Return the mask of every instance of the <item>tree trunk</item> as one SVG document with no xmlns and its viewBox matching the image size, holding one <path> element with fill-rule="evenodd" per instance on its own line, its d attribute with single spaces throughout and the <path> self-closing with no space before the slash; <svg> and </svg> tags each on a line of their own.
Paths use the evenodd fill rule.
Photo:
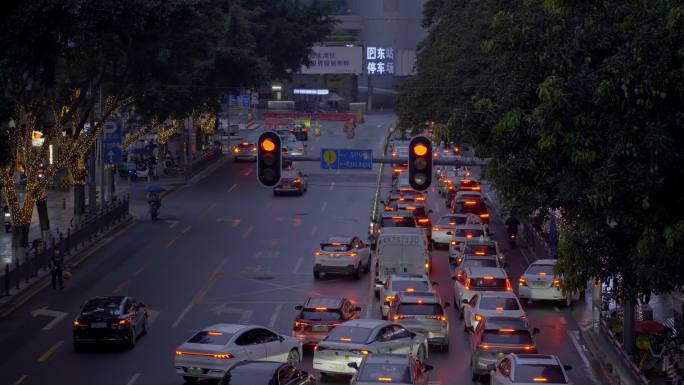
<svg viewBox="0 0 684 385">
<path fill-rule="evenodd" d="M 85 213 L 85 185 L 75 180 L 74 187 L 74 217 L 78 222 L 82 219 Z"/>
<path fill-rule="evenodd" d="M 623 312 L 624 316 L 623 327 L 623 349 L 628 356 L 634 357 L 635 343 L 636 338 L 635 333 L 635 301 L 633 297 L 623 299 Z"/>
<path fill-rule="evenodd" d="M 25 263 L 25 258 L 26 252 L 28 245 L 28 240 L 29 224 L 14 224 L 12 228 L 12 245 L 14 260 L 11 260 L 11 256 L 9 263 L 15 263 L 19 260 L 21 264 Z"/>
<path fill-rule="evenodd" d="M 38 213 L 41 236 L 45 245 L 48 245 L 52 240 L 52 234 L 50 229 L 49 214 L 48 216 L 47 201 L 45 200 L 36 200 L 36 208 Z"/>
</svg>

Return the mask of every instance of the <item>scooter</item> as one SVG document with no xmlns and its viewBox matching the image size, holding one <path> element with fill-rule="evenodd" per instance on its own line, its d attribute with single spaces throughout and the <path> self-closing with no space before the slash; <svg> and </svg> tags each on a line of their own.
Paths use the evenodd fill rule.
<svg viewBox="0 0 684 385">
<path fill-rule="evenodd" d="M 156 220 L 158 216 L 159 212 L 160 203 L 156 202 L 149 202 L 149 206 L 151 218 L 152 220 Z"/>
</svg>

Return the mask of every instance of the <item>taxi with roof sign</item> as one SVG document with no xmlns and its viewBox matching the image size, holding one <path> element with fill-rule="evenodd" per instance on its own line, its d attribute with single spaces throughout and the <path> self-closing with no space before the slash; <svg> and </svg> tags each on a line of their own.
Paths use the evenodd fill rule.
<svg viewBox="0 0 684 385">
<path fill-rule="evenodd" d="M 314 277 L 318 279 L 327 274 L 351 274 L 355 279 L 359 279 L 362 273 L 370 270 L 370 246 L 365 244 L 358 236 L 335 236 L 328 239 L 320 244 L 319 249 L 314 252 L 314 264 L 313 273 Z"/>
<path fill-rule="evenodd" d="M 563 294 L 562 288 L 562 281 L 561 277 L 556 276 L 554 272 L 554 267 L 557 262 L 557 259 L 539 259 L 530 264 L 519 280 L 519 286 L 518 295 L 523 305 L 527 304 L 528 300 L 540 300 L 561 301 L 568 306 L 575 300 L 579 300 L 579 293 L 574 293 L 570 295 Z"/>
<path fill-rule="evenodd" d="M 469 303 L 474 295 L 479 292 L 488 291 L 512 291 L 511 283 L 505 270 L 501 268 L 485 267 L 472 267 L 464 270 L 459 277 L 452 277 L 455 281 L 454 286 L 454 307 L 461 312 L 461 319 L 463 316 L 462 309 L 465 303 Z"/>
<path fill-rule="evenodd" d="M 478 323 L 489 317 L 506 317 L 527 319 L 527 316 L 515 294 L 509 291 L 491 292 L 484 291 L 480 293 L 475 294 L 468 303 L 464 303 L 463 309 L 464 329 L 467 332 L 475 329 Z"/>
<path fill-rule="evenodd" d="M 481 238 L 484 240 L 486 237 L 486 230 L 481 222 L 480 224 L 469 224 L 457 225 L 455 230 L 451 230 L 449 245 L 449 255 L 455 255 L 461 244 L 473 239 L 477 239 Z"/>
<path fill-rule="evenodd" d="M 309 297 L 303 305 L 297 305 L 295 308 L 298 312 L 294 323 L 292 336 L 304 344 L 314 344 L 320 341 L 326 337 L 330 331 L 343 322 L 353 319 L 360 318 L 361 308 L 357 306 L 350 300 L 346 298 Z"/>
<path fill-rule="evenodd" d="M 496 365 L 492 364 L 489 366 L 490 372 L 490 385 L 524 385 L 545 384 L 549 385 L 572 384 L 566 372 L 573 367 L 568 365 L 563 365 L 557 356 L 552 355 L 517 353 L 512 353 L 502 357 Z"/>
<path fill-rule="evenodd" d="M 256 162 L 257 158 L 257 148 L 255 143 L 251 142 L 241 142 L 233 147 L 232 153 L 233 153 L 234 162 L 238 162 L 244 160 L 252 162 Z"/>
<path fill-rule="evenodd" d="M 440 297 L 436 292 L 424 291 L 425 292 L 407 291 L 398 293 L 390 308 L 388 319 L 397 323 L 416 333 L 420 333 L 426 336 L 429 344 L 439 345 L 442 350 L 448 350 L 449 346 L 449 323 L 447 318 L 445 309 L 451 305 L 447 302 L 442 304 Z"/>
<path fill-rule="evenodd" d="M 405 355 L 391 354 L 372 354 L 364 357 L 360 365 L 353 362 L 347 365 L 357 371 L 352 378 L 351 385 L 362 385 L 384 383 L 402 385 L 428 385 L 429 381 L 429 376 L 428 372 L 434 368 L 429 365 L 425 365 L 414 357 Z"/>
<path fill-rule="evenodd" d="M 463 260 L 463 257 L 467 255 L 481 256 L 492 255 L 497 257 L 500 266 L 503 267 L 505 263 L 505 255 L 500 250 L 497 242 L 488 237 L 481 237 L 466 239 L 465 241 L 458 244 L 450 250 L 449 260 L 453 262 L 457 265 L 460 265 Z"/>
<path fill-rule="evenodd" d="M 415 274 L 391 274 L 385 283 L 380 289 L 379 293 L 381 301 L 381 306 L 380 304 L 382 318 L 386 319 L 389 313 L 389 310 L 398 293 L 405 292 L 424 292 L 433 290 L 432 288 L 438 285 L 435 281 L 431 285 L 427 275 Z"/>
</svg>

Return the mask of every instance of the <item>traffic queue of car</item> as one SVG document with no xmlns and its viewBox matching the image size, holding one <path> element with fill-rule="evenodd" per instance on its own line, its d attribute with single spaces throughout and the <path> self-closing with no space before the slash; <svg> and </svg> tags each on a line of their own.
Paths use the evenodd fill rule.
<svg viewBox="0 0 684 385">
<path fill-rule="evenodd" d="M 428 193 L 412 190 L 408 182 L 407 166 L 398 162 L 392 169 L 392 190 L 382 205 L 376 225 L 367 242 L 359 236 L 332 234 L 322 242 L 313 254 L 313 279 L 322 279 L 329 275 L 348 275 L 357 280 L 368 271 L 378 300 L 380 319 L 364 318 L 360 307 L 351 299 L 343 297 L 303 297 L 288 336 L 262 326 L 221 323 L 200 329 L 175 349 L 174 371 L 188 383 L 204 380 L 217 380 L 224 385 L 254 384 L 303 385 L 317 384 L 318 379 L 299 368 L 306 347 L 313 349 L 313 368 L 324 378 L 330 376 L 351 376 L 351 384 L 428 384 L 431 366 L 426 362 L 434 349 L 448 351 L 451 310 L 460 317 L 470 342 L 470 362 L 473 382 L 487 376 L 491 384 L 570 384 L 565 367 L 556 356 L 538 353 L 534 337 L 540 330 L 530 328 L 524 306 L 530 300 L 566 300 L 560 289 L 560 280 L 553 275 L 553 260 L 540 260 L 531 264 L 519 280 L 518 297 L 513 291 L 511 280 L 504 269 L 505 258 L 497 243 L 489 237 L 489 212 L 481 191 L 480 183 L 469 168 L 439 167 L 436 171 L 437 187 L 449 212 L 432 222 L 428 205 Z M 73 323 L 74 347 L 79 351 L 88 343 L 122 343 L 132 348 L 149 327 L 148 310 L 141 302 L 125 296 L 95 298 L 86 302 Z M 442 300 L 437 290 L 439 283 L 431 281 L 433 248 L 447 248 L 453 283 L 452 302 Z M 236 160 L 254 152 L 246 143 L 235 146 Z M 405 143 L 394 142 L 390 154 L 406 154 Z M 453 148 L 436 151 L 440 157 L 459 156 Z"/>
</svg>

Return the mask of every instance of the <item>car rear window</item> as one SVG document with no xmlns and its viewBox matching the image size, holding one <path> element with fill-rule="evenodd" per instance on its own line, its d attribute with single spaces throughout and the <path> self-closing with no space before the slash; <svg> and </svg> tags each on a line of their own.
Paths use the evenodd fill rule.
<svg viewBox="0 0 684 385">
<path fill-rule="evenodd" d="M 553 383 L 566 384 L 567 382 L 560 366 L 556 365 L 528 364 L 518 364 L 515 368 L 515 375 L 514 381 L 523 383 L 528 382 Z"/>
<path fill-rule="evenodd" d="M 313 309 L 304 309 L 301 313 L 300 318 L 305 320 L 322 321 L 333 321 L 342 319 L 342 313 L 338 310 L 328 310 L 324 311 Z"/>
<path fill-rule="evenodd" d="M 463 268 L 472 267 L 498 267 L 496 260 L 492 259 L 484 258 L 466 258 L 462 263 Z"/>
<path fill-rule="evenodd" d="M 470 278 L 470 288 L 477 290 L 477 289 L 484 290 L 506 290 L 506 278 L 486 278 L 480 278 Z"/>
<path fill-rule="evenodd" d="M 422 281 L 404 281 L 398 280 L 400 281 L 393 281 L 391 286 L 391 290 L 399 292 L 402 291 L 406 291 L 409 289 L 413 289 L 414 292 L 430 291 L 430 288 L 426 282 Z"/>
<path fill-rule="evenodd" d="M 468 201 L 458 201 L 456 207 L 457 212 L 464 213 L 479 213 L 487 211 L 486 206 L 483 202 L 467 200 Z M 469 202 L 476 202 L 474 203 L 467 203 Z"/>
<path fill-rule="evenodd" d="M 454 226 L 452 225 L 464 224 L 466 221 L 467 217 L 455 216 L 446 216 L 440 218 L 437 223 L 439 225 L 445 226 L 449 225 Z"/>
<path fill-rule="evenodd" d="M 382 223 L 382 227 L 416 227 L 415 220 L 413 217 L 393 217 L 391 218 L 383 218 Z"/>
<path fill-rule="evenodd" d="M 541 264 L 531 264 L 527 270 L 527 274 L 537 274 L 553 276 L 554 274 L 553 270 L 554 266 L 553 265 Z"/>
<path fill-rule="evenodd" d="M 351 250 L 351 246 L 347 244 L 335 243 L 323 243 L 325 244 L 321 244 L 321 250 L 325 251 L 336 252 L 345 252 Z"/>
<path fill-rule="evenodd" d="M 480 229 L 457 229 L 455 235 L 455 236 L 460 237 L 466 237 L 477 238 L 484 235 L 484 232 Z"/>
<path fill-rule="evenodd" d="M 120 308 L 121 302 L 118 300 L 98 299 L 89 301 L 84 305 L 81 311 L 81 316 L 120 316 L 121 314 Z"/>
<path fill-rule="evenodd" d="M 252 146 L 252 144 L 250 143 L 241 143 L 239 146 L 243 148 L 248 148 Z"/>
<path fill-rule="evenodd" d="M 325 340 L 330 341 L 336 341 L 354 343 L 366 343 L 373 329 L 368 328 L 348 326 L 338 326 L 327 336 Z"/>
<path fill-rule="evenodd" d="M 411 382 L 410 373 L 408 366 L 401 364 L 377 364 L 371 363 L 363 365 L 358 376 L 358 382 L 381 383 L 398 383 L 407 384 Z"/>
<path fill-rule="evenodd" d="M 504 331 L 498 330 L 485 330 L 482 337 L 482 342 L 498 345 L 532 345 L 533 343 L 530 333 L 526 330 Z"/>
<path fill-rule="evenodd" d="M 481 309 L 488 310 L 519 310 L 518 302 L 513 298 L 503 298 L 489 297 L 485 297 L 481 299 L 479 306 Z"/>
<path fill-rule="evenodd" d="M 481 255 L 496 255 L 496 248 L 492 245 L 480 245 L 466 244 L 464 251 L 464 254 Z"/>
<path fill-rule="evenodd" d="M 438 304 L 430 304 L 408 303 L 401 303 L 397 309 L 397 313 L 403 315 L 443 315 L 442 307 Z"/>
<path fill-rule="evenodd" d="M 209 331 L 200 331 L 187 341 L 189 343 L 200 344 L 223 345 L 227 344 L 233 335 L 232 333 L 219 332 Z"/>
</svg>

